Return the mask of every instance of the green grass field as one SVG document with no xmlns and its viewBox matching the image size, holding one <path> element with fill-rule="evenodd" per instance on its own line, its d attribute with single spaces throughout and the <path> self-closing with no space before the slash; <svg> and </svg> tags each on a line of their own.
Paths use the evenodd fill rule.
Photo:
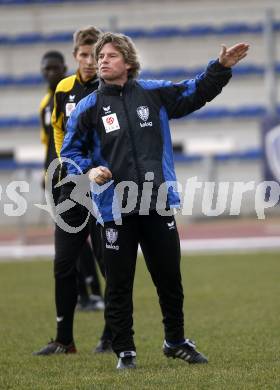
<svg viewBox="0 0 280 390">
<path fill-rule="evenodd" d="M 103 323 L 103 313 L 77 313 L 75 325 L 76 342 L 79 352 L 76 356 L 34 357 L 31 353 L 55 336 L 55 316 L 53 296 L 52 262 L 44 261 L 0 263 L 0 389 L 34 390 L 55 389 L 190 389 L 280 389 L 280 253 L 265 254 L 204 256 L 183 257 L 182 262 L 182 270 L 185 293 L 185 320 L 186 336 L 195 340 L 199 349 L 209 357 L 209 365 L 191 366 L 182 361 L 165 359 L 161 351 L 163 336 L 160 312 L 154 288 L 141 257 L 138 262 L 135 284 L 134 297 L 135 306 L 134 313 L 138 369 L 126 372 L 116 372 L 116 359 L 115 355 L 96 356 L 91 353 L 99 338 Z"/>
</svg>

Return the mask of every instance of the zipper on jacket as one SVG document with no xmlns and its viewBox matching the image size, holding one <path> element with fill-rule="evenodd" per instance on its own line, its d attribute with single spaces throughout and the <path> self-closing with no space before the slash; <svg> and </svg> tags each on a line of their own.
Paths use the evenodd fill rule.
<svg viewBox="0 0 280 390">
<path fill-rule="evenodd" d="M 131 124 L 129 118 L 128 111 L 123 97 L 123 93 L 124 92 L 120 91 L 120 97 L 123 103 L 125 113 L 127 118 L 129 135 L 130 137 L 132 147 L 133 155 L 135 163 L 137 176 L 137 180 L 138 184 L 141 184 L 141 175 L 139 166 L 138 161 L 135 143 L 133 134 L 131 128 Z"/>
</svg>

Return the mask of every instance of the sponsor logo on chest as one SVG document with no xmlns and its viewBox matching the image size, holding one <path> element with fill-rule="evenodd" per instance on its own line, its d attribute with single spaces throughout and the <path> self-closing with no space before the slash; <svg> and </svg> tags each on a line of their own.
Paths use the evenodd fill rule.
<svg viewBox="0 0 280 390">
<path fill-rule="evenodd" d="M 109 114 L 102 117 L 102 119 L 106 133 L 109 133 L 113 131 L 119 130 L 120 128 L 119 122 L 117 117 L 116 113 L 111 113 L 113 114 Z"/>
<path fill-rule="evenodd" d="M 75 100 L 74 102 L 75 98 L 75 95 L 69 95 L 68 100 L 67 104 L 66 102 L 65 111 L 66 117 L 69 117 L 74 109 L 75 109 L 76 105 Z"/>
</svg>

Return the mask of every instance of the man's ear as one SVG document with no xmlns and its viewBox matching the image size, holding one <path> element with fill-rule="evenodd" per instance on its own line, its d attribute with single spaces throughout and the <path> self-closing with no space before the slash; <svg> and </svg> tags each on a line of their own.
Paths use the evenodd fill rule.
<svg viewBox="0 0 280 390">
<path fill-rule="evenodd" d="M 131 69 L 131 65 L 130 64 L 126 64 L 126 69 L 129 70 Z"/>
</svg>

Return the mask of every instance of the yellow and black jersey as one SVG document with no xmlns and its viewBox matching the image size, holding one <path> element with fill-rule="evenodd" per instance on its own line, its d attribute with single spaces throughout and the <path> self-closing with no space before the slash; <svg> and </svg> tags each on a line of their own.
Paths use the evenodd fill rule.
<svg viewBox="0 0 280 390">
<path fill-rule="evenodd" d="M 52 125 L 51 121 L 51 117 L 54 106 L 54 91 L 49 90 L 41 101 L 40 106 L 40 113 L 41 131 L 40 129 L 41 142 L 45 145 L 46 149 L 44 165 L 45 170 L 47 170 L 50 164 L 57 156 L 54 140 L 54 134 Z"/>
<path fill-rule="evenodd" d="M 56 89 L 54 97 L 54 108 L 52 114 L 52 123 L 54 130 L 54 138 L 56 151 L 58 156 L 60 157 L 60 153 L 64 138 L 67 120 L 79 101 L 94 91 L 98 88 L 99 82 L 96 77 L 84 83 L 80 79 L 78 72 L 76 74 L 68 77 L 60 81 Z"/>
</svg>

